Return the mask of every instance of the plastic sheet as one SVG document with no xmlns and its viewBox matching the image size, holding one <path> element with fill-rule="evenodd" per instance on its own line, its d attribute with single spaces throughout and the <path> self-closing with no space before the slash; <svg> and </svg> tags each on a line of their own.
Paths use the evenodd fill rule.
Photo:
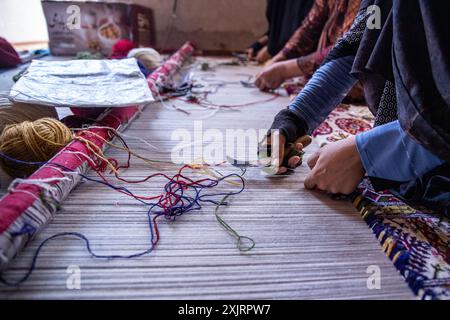
<svg viewBox="0 0 450 320">
<path fill-rule="evenodd" d="M 81 60 L 59 61 L 44 61 L 34 60 L 27 71 L 12 88 L 9 95 L 10 100 L 24 103 L 45 105 L 59 107 L 87 107 L 91 108 L 122 107 L 134 105 L 144 105 L 155 100 L 145 78 L 138 66 L 135 58 L 119 60 Z"/>
</svg>

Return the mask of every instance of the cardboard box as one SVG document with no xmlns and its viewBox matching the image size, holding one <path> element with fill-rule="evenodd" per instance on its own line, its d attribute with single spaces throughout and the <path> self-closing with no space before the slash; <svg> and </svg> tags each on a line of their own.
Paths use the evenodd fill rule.
<svg viewBox="0 0 450 320">
<path fill-rule="evenodd" d="M 136 5 L 116 2 L 61 1 L 43 0 L 42 4 L 49 34 L 49 45 L 52 55 L 75 55 L 80 51 L 99 52 L 109 55 L 114 44 L 118 39 L 129 39 L 133 41 L 136 47 L 151 47 L 155 42 L 153 13 L 151 9 Z"/>
</svg>

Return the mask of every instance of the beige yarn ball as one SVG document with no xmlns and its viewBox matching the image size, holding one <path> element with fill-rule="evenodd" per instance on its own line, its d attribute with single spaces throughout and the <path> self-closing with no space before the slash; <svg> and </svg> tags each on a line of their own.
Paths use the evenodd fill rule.
<svg viewBox="0 0 450 320">
<path fill-rule="evenodd" d="M 130 51 L 128 55 L 129 58 L 133 57 L 135 58 L 145 66 L 145 68 L 150 69 L 154 69 L 160 65 L 162 60 L 162 58 L 160 54 L 155 50 L 151 48 L 135 48 Z"/>
</svg>

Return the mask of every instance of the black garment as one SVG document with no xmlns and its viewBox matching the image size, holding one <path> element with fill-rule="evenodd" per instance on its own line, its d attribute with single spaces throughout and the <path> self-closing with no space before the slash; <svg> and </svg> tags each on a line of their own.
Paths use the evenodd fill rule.
<svg viewBox="0 0 450 320">
<path fill-rule="evenodd" d="M 397 88 L 398 112 L 399 121 L 404 129 L 423 145 L 444 160 L 450 163 L 450 23 L 450 1 L 423 0 L 417 1 L 404 1 L 395 2 L 393 10 L 393 23 L 395 27 L 393 35 L 393 71 Z M 414 21 L 411 26 L 410 21 Z"/>
<path fill-rule="evenodd" d="M 315 0 L 268 0 L 267 3 L 266 15 L 269 26 L 267 34 L 269 39 L 268 46 L 268 50 L 271 56 L 275 56 L 284 46 L 301 24 L 309 12 Z"/>
<path fill-rule="evenodd" d="M 433 169 L 418 179 L 401 185 L 396 189 L 393 190 L 396 195 L 412 206 L 424 206 L 431 209 L 436 212 L 450 218 L 450 163 L 445 163 Z"/>
<path fill-rule="evenodd" d="M 445 161 L 450 162 L 450 43 L 448 40 L 450 32 L 450 20 L 448 16 L 450 9 L 450 1 L 410 0 L 376 0 L 372 2 L 381 8 L 383 24 L 381 30 L 372 29 L 366 29 L 357 52 L 353 72 L 364 84 L 367 101 L 372 110 L 377 109 L 387 81 L 393 81 L 396 87 L 397 113 L 398 119 L 403 129 L 416 140 L 435 154 Z"/>
<path fill-rule="evenodd" d="M 450 218 L 450 163 L 445 163 L 428 172 L 418 179 L 407 182 L 396 182 L 388 180 L 370 177 L 371 182 L 375 190 L 385 190 L 389 189 L 394 195 L 409 205 L 416 208 L 421 209 L 424 207 L 444 216 Z"/>
</svg>

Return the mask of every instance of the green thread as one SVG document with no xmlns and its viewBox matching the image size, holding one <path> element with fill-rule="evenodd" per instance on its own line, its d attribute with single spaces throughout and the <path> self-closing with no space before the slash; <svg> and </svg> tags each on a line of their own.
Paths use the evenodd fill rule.
<svg viewBox="0 0 450 320">
<path fill-rule="evenodd" d="M 229 197 L 231 195 L 225 195 L 220 201 L 215 208 L 214 212 L 217 222 L 223 227 L 226 232 L 236 239 L 236 245 L 239 251 L 244 252 L 246 252 L 252 250 L 255 246 L 255 241 L 251 238 L 246 236 L 242 236 L 237 233 L 232 227 L 221 218 L 218 212 L 221 205 L 226 205 L 226 201 Z M 246 246 L 245 242 L 249 242 Z"/>
</svg>

